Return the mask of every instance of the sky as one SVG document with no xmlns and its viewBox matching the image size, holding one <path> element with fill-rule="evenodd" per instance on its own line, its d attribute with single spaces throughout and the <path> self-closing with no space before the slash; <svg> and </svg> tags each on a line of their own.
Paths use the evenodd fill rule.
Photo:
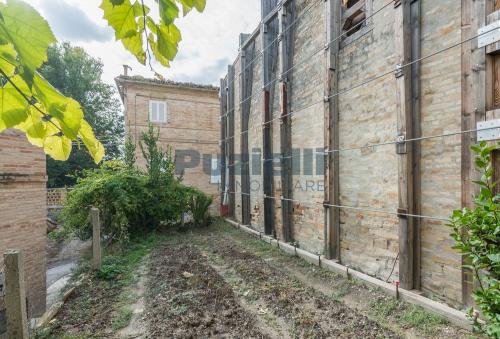
<svg viewBox="0 0 500 339">
<path fill-rule="evenodd" d="M 155 69 L 167 79 L 179 81 L 218 85 L 221 77 L 226 73 L 228 64 L 232 63 L 238 54 L 238 39 L 240 33 L 251 33 L 257 26 L 260 19 L 260 0 L 207 0 L 207 6 L 203 14 L 193 11 L 185 17 L 178 20 L 177 24 L 182 33 L 183 39 L 179 47 L 179 53 L 170 68 L 165 68 L 160 65 L 155 65 Z M 135 58 L 125 50 L 121 43 L 115 41 L 113 32 L 102 17 L 102 12 L 99 8 L 101 0 L 30 0 L 29 3 L 35 7 L 49 23 L 54 33 L 59 41 L 69 41 L 73 45 L 82 47 L 91 55 L 102 60 L 104 64 L 104 81 L 113 85 L 115 77 L 123 73 L 123 64 L 129 65 L 133 70 L 128 74 L 154 77 L 149 68 L 138 63 Z M 156 8 L 153 0 L 145 0 L 152 8 Z"/>
</svg>

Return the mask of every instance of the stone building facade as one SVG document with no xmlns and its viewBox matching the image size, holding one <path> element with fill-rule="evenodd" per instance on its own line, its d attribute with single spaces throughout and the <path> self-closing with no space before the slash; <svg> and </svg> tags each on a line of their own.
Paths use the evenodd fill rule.
<svg viewBox="0 0 500 339">
<path fill-rule="evenodd" d="M 30 144 L 22 132 L 14 130 L 6 130 L 0 134 L 0 209 L 1 213 L 0 226 L 0 272 L 3 272 L 3 254 L 9 249 L 17 249 L 22 250 L 24 258 L 25 275 L 28 309 L 29 316 L 41 316 L 45 310 L 46 304 L 46 236 L 47 228 L 46 219 L 47 215 L 46 194 L 46 157 L 43 150 Z M 0 313 L 3 308 L 3 301 L 0 295 Z"/>
<path fill-rule="evenodd" d="M 341 263 L 385 281 L 404 280 L 404 288 L 417 290 L 456 306 L 470 303 L 471 285 L 469 275 L 461 266 L 461 256 L 454 250 L 446 220 L 453 209 L 470 206 L 474 188 L 471 182 L 475 175 L 471 161 L 470 144 L 477 142 L 476 123 L 499 118 L 495 105 L 497 68 L 497 46 L 479 47 L 475 36 L 480 28 L 498 20 L 498 0 L 412 0 L 262 0 L 262 23 L 253 33 L 240 35 L 240 54 L 221 81 L 222 175 L 230 217 L 257 230 L 297 244 L 301 248 L 336 259 Z M 291 206 L 290 218 L 283 211 Z"/>
<path fill-rule="evenodd" d="M 164 150 L 171 147 L 176 163 L 177 176 L 182 174 L 184 184 L 195 187 L 214 197 L 214 213 L 218 208 L 219 175 L 217 163 L 219 131 L 219 109 L 218 88 L 211 86 L 148 79 L 138 76 L 120 76 L 115 79 L 125 108 L 124 112 L 125 118 L 126 130 L 136 142 L 141 139 L 141 133 L 147 131 L 149 122 L 159 129 L 160 140 Z M 139 165 L 144 167 L 145 165 L 141 150 L 137 145 L 136 152 L 136 158 Z"/>
</svg>

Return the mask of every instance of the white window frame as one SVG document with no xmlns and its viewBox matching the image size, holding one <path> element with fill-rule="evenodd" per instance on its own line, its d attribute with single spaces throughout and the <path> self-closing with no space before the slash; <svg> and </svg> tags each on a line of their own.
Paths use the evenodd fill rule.
<svg viewBox="0 0 500 339">
<path fill-rule="evenodd" d="M 150 100 L 149 103 L 149 121 L 152 123 L 167 123 L 168 121 L 168 105 L 166 101 L 158 100 Z M 163 112 L 160 112 L 159 109 L 163 104 Z M 154 108 L 156 104 L 156 110 L 155 112 Z"/>
<path fill-rule="evenodd" d="M 219 157 L 212 157 L 211 162 L 211 174 L 210 183 L 213 184 L 220 184 L 221 182 L 220 162 L 218 158 Z"/>
</svg>

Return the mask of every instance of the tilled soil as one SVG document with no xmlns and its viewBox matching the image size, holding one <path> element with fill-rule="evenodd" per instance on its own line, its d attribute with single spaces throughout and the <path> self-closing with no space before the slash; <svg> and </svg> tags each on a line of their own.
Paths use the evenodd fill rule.
<svg viewBox="0 0 500 339">
<path fill-rule="evenodd" d="M 153 251 L 147 287 L 148 293 L 146 300 L 147 310 L 146 319 L 149 330 L 148 338 L 156 338 L 267 338 L 255 325 L 255 317 L 241 307 L 232 289 L 201 254 L 197 248 L 191 245 L 182 245 L 173 247 L 165 245 Z"/>
<path fill-rule="evenodd" d="M 67 303 L 62 307 L 57 316 L 50 338 L 59 338 L 57 337 L 71 338 L 71 336 L 90 338 L 110 338 L 112 335 L 111 326 L 114 309 L 110 306 L 117 302 L 121 291 L 119 287 L 114 288 L 109 286 L 109 284 L 105 286 L 101 281 L 92 277 L 87 277 L 83 282 L 75 291 L 71 296 Z"/>
<path fill-rule="evenodd" d="M 313 289 L 308 289 L 295 278 L 279 271 L 254 254 L 239 249 L 237 245 L 229 239 L 222 239 L 208 235 L 197 240 L 201 241 L 198 246 L 192 245 L 163 246 L 153 252 L 148 281 L 149 294 L 146 301 L 148 329 L 150 338 L 253 338 L 276 337 L 305 338 L 394 338 L 398 337 L 395 333 L 342 304 L 324 296 Z M 201 253 L 198 247 L 204 249 Z"/>
<path fill-rule="evenodd" d="M 278 318 L 277 323 L 285 324 L 286 328 L 279 329 L 292 337 L 305 338 L 398 338 L 395 333 L 343 304 L 325 296 L 313 289 L 307 287 L 294 277 L 279 271 L 261 258 L 249 252 L 243 250 L 229 240 L 222 241 L 212 238 L 208 238 L 208 248 L 212 248 L 215 255 L 224 261 L 228 268 L 233 271 L 240 280 L 239 282 L 245 285 L 246 293 L 252 293 L 257 299 L 259 305 L 270 313 L 270 318 Z"/>
<path fill-rule="evenodd" d="M 141 312 L 127 323 L 122 331 L 113 330 L 111 325 L 118 309 L 134 303 L 134 297 L 123 299 L 127 292 L 120 284 L 100 281 L 89 275 L 57 316 L 51 338 L 118 338 L 346 338 L 419 338 L 423 337 L 466 338 L 470 333 L 439 321 L 420 327 L 415 319 L 432 319 L 421 313 L 408 313 L 409 305 L 397 302 L 379 292 L 312 266 L 294 257 L 284 254 L 271 246 L 220 223 L 209 228 L 168 233 L 163 242 L 155 247 L 136 269 L 141 271 Z M 137 289 L 133 284 L 126 288 Z"/>
</svg>

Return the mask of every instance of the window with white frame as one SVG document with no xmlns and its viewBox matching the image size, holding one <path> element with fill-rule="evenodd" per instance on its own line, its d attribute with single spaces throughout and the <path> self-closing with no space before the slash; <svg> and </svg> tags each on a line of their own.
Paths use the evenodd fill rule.
<svg viewBox="0 0 500 339">
<path fill-rule="evenodd" d="M 221 172 L 219 159 L 216 157 L 211 159 L 211 176 L 210 183 L 213 184 L 220 184 L 221 182 Z"/>
<path fill-rule="evenodd" d="M 167 121 L 168 107 L 166 101 L 150 100 L 149 103 L 149 121 L 153 123 L 166 123 Z"/>
</svg>

